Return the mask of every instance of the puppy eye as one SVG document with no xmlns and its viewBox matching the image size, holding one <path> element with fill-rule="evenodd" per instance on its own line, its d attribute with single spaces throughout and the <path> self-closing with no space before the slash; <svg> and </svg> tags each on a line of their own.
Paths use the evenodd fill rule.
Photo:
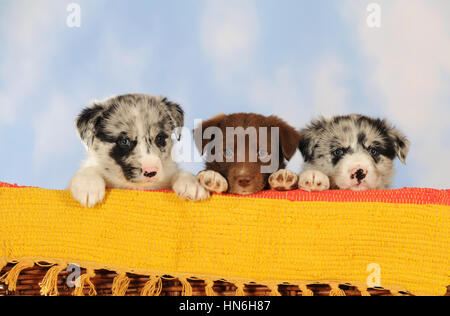
<svg viewBox="0 0 450 316">
<path fill-rule="evenodd" d="M 344 156 L 345 152 L 343 149 L 338 149 L 334 151 L 333 150 L 332 155 L 339 158 L 340 157 Z"/>
<path fill-rule="evenodd" d="M 379 151 L 374 148 L 370 147 L 368 150 L 371 155 L 375 157 L 379 155 L 380 154 Z"/>
<path fill-rule="evenodd" d="M 122 147 L 126 148 L 131 146 L 131 142 L 130 139 L 126 138 L 120 138 L 118 141 L 118 145 Z"/>
<path fill-rule="evenodd" d="M 160 147 L 165 147 L 166 145 L 166 141 L 168 137 L 165 133 L 162 133 L 158 134 L 155 140 L 157 146 Z"/>
</svg>

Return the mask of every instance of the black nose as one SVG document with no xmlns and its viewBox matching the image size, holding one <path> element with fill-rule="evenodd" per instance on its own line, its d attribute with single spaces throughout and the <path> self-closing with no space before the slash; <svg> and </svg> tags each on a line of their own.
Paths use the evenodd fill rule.
<svg viewBox="0 0 450 316">
<path fill-rule="evenodd" d="M 145 172 L 144 175 L 144 177 L 151 178 L 155 177 L 157 174 L 157 172 L 152 172 L 148 173 L 150 172 Z"/>
<path fill-rule="evenodd" d="M 357 169 L 356 175 L 356 179 L 357 177 L 358 181 L 360 181 L 364 179 L 365 179 L 366 175 L 365 171 L 363 169 L 359 169 L 358 171 Z"/>
</svg>

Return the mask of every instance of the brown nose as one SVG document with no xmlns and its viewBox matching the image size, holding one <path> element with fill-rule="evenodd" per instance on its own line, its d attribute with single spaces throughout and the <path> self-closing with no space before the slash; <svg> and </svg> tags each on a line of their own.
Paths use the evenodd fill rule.
<svg viewBox="0 0 450 316">
<path fill-rule="evenodd" d="M 239 177 L 237 180 L 239 185 L 244 188 L 248 187 L 251 183 L 251 178 L 249 177 Z"/>
</svg>

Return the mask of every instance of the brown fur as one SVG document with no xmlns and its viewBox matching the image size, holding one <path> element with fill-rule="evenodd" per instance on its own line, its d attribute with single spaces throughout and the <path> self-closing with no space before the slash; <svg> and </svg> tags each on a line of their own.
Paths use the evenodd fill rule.
<svg viewBox="0 0 450 316">
<path fill-rule="evenodd" d="M 249 127 L 255 127 L 259 138 L 259 127 L 266 127 L 268 131 L 268 137 L 267 152 L 271 156 L 271 127 L 279 127 L 279 153 L 277 170 L 285 167 L 285 159 L 290 160 L 295 153 L 300 140 L 300 135 L 295 129 L 279 118 L 275 116 L 268 117 L 256 114 L 239 113 L 228 115 L 222 114 L 202 123 L 201 136 L 208 127 L 215 127 L 220 128 L 224 136 L 224 148 L 226 148 L 226 127 L 241 127 L 245 129 Z M 206 169 L 214 171 L 223 176 L 228 181 L 228 192 L 235 194 L 252 194 L 268 188 L 268 179 L 270 174 L 261 174 L 261 166 L 266 165 L 270 165 L 270 162 L 263 162 L 258 158 L 258 162 L 250 162 L 249 155 L 249 137 L 246 136 L 246 145 L 245 162 L 227 162 L 225 158 L 223 162 L 212 161 L 206 163 Z M 206 146 L 211 140 L 196 137 L 196 145 L 200 152 L 204 155 Z M 236 136 L 235 140 L 234 157 L 237 157 L 237 145 Z M 242 187 L 242 179 L 249 182 L 248 186 Z M 193 133 L 199 133 L 199 126 Z M 260 143 L 257 147 L 260 148 Z"/>
</svg>

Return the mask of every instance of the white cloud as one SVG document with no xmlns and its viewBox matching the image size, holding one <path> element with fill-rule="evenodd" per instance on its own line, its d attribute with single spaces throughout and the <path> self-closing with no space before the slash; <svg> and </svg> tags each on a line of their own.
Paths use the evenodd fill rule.
<svg viewBox="0 0 450 316">
<path fill-rule="evenodd" d="M 0 93 L 0 123 L 2 123 L 2 121 L 7 124 L 12 123 L 13 120 L 15 115 L 14 106 L 12 101 L 10 97 L 4 93 Z"/>
<path fill-rule="evenodd" d="M 372 29 L 366 26 L 366 5 L 369 3 L 350 1 L 344 7 L 344 13 L 357 32 L 362 51 L 366 56 L 370 71 L 366 84 L 375 95 L 380 93 L 380 106 L 389 118 L 405 129 L 413 143 L 410 162 L 416 167 L 417 185 L 436 187 L 449 187 L 450 167 L 447 160 L 450 154 L 450 150 L 444 141 L 450 134 L 448 119 L 448 90 L 450 74 L 450 23 L 447 1 L 423 1 L 413 0 L 377 1 L 382 7 L 381 29 Z"/>
<path fill-rule="evenodd" d="M 154 57 L 153 47 L 146 41 L 142 41 L 135 45 L 131 46 L 123 43 L 113 31 L 106 31 L 101 35 L 102 41 L 98 57 L 99 61 L 96 65 L 97 72 L 103 73 L 111 85 L 118 86 L 120 90 L 124 87 L 133 87 L 134 91 L 127 92 L 140 92 L 144 90 L 144 76 L 149 70 L 149 66 Z M 157 40 L 154 36 L 152 42 Z"/>
<path fill-rule="evenodd" d="M 330 57 L 331 58 L 324 59 L 319 66 L 315 75 L 314 82 L 314 100 L 315 116 L 322 115 L 328 117 L 340 114 L 344 114 L 348 112 L 348 98 L 349 92 L 345 84 L 345 79 L 347 75 L 346 67 L 336 58 Z"/>
<path fill-rule="evenodd" d="M 286 66 L 282 66 L 275 70 L 273 78 L 267 78 L 263 77 L 255 80 L 250 90 L 249 95 L 251 105 L 255 112 L 267 114 L 277 113 L 278 116 L 288 119 L 290 123 L 296 126 L 306 122 L 304 110 L 311 114 L 311 109 L 306 106 L 300 92 L 301 86 L 301 72 L 294 67 Z"/>
<path fill-rule="evenodd" d="M 206 0 L 204 9 L 201 20 L 201 39 L 202 47 L 206 55 L 211 62 L 216 76 L 219 81 L 230 80 L 233 73 L 238 72 L 243 73 L 251 64 L 258 45 L 259 39 L 260 28 L 255 0 L 230 0 L 226 1 L 218 0 Z"/>
<path fill-rule="evenodd" d="M 59 20 L 54 18 L 62 10 L 60 14 L 63 18 L 65 13 L 64 8 L 60 2 L 50 0 L 34 1 L 22 1 L 18 0 L 9 2 L 2 11 L 2 17 L 0 24 L 1 35 L 3 38 L 2 48 L 3 54 L 1 62 L 0 73 L 3 78 L 7 78 L 3 87 L 0 91 L 0 95 L 4 96 L 0 101 L 0 124 L 5 123 L 11 123 L 14 119 L 20 108 L 25 96 L 36 89 L 36 84 L 39 80 L 39 76 L 44 72 L 46 62 L 49 58 L 49 54 L 55 46 L 55 42 L 51 41 L 50 35 L 58 22 L 62 23 L 63 19 Z M 38 12 L 46 12 L 42 15 Z"/>
<path fill-rule="evenodd" d="M 34 145 L 33 160 L 37 168 L 41 166 L 49 159 L 64 156 L 68 156 L 74 153 L 77 147 L 73 145 L 79 142 L 75 132 L 74 121 L 76 114 L 73 109 L 77 108 L 61 95 L 56 95 L 51 97 L 49 104 L 43 111 L 36 116 L 33 122 L 34 132 Z"/>
</svg>

